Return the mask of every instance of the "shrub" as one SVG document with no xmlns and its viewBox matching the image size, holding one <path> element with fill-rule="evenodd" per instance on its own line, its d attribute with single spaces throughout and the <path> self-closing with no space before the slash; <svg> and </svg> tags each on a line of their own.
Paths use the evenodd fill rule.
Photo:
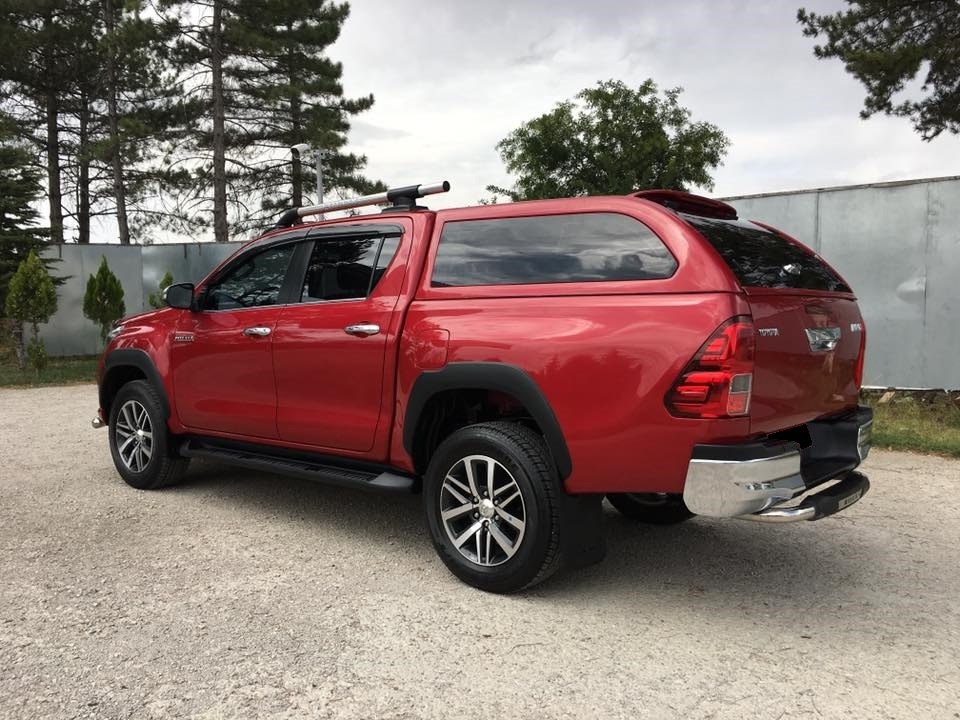
<svg viewBox="0 0 960 720">
<path fill-rule="evenodd" d="M 54 283 L 45 266 L 35 253 L 31 251 L 10 280 L 5 306 L 6 315 L 14 320 L 14 335 L 18 364 L 21 369 L 25 368 L 26 356 L 25 339 L 23 331 L 23 323 L 31 325 L 32 335 L 31 344 L 39 343 L 39 325 L 47 322 L 57 309 L 57 297 Z"/>
<path fill-rule="evenodd" d="M 47 367 L 48 355 L 43 340 L 33 336 L 30 340 L 26 350 L 27 357 L 30 365 L 34 368 L 38 375 Z"/>
<path fill-rule="evenodd" d="M 107 335 L 113 323 L 123 317 L 126 310 L 124 302 L 124 292 L 119 280 L 110 270 L 104 255 L 96 274 L 89 277 L 83 303 L 83 315 L 99 326 L 101 342 L 105 343 Z"/>
<path fill-rule="evenodd" d="M 158 309 L 165 307 L 164 294 L 165 289 L 173 284 L 173 276 L 168 270 L 161 279 L 159 283 L 157 292 L 148 294 L 148 302 L 151 307 Z"/>
</svg>

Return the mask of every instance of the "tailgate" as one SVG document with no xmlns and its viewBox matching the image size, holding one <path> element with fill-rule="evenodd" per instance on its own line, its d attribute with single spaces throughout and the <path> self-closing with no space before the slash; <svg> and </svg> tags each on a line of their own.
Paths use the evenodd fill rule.
<svg viewBox="0 0 960 720">
<path fill-rule="evenodd" d="M 847 298 L 767 292 L 761 294 L 755 291 L 749 297 L 757 333 L 753 391 L 751 402 L 751 432 L 771 432 L 784 429 L 857 404 L 859 395 L 856 376 L 863 332 L 862 318 L 855 301 Z"/>
<path fill-rule="evenodd" d="M 752 433 L 763 433 L 781 430 L 857 405 L 860 361 L 864 337 L 863 322 L 855 298 L 842 278 L 816 254 L 798 242 L 766 226 L 738 220 L 720 220 L 680 214 L 715 250 L 734 274 L 749 300 L 757 333 L 755 363 L 750 413 Z"/>
</svg>

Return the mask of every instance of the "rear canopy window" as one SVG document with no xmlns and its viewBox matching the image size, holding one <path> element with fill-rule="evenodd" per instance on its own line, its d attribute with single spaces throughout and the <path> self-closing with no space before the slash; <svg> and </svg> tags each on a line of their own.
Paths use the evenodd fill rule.
<svg viewBox="0 0 960 720">
<path fill-rule="evenodd" d="M 722 257 L 742 286 L 747 287 L 800 289 L 824 291 L 850 292 L 850 288 L 825 264 L 813 253 L 764 228 L 742 221 L 718 220 L 680 213 L 681 217 L 703 235 Z"/>
<path fill-rule="evenodd" d="M 659 279 L 671 276 L 677 268 L 676 261 L 658 237 L 642 223 L 628 216 L 614 213 L 581 213 L 546 216 L 447 222 L 442 231 L 432 277 L 432 286 L 506 285 Z"/>
</svg>

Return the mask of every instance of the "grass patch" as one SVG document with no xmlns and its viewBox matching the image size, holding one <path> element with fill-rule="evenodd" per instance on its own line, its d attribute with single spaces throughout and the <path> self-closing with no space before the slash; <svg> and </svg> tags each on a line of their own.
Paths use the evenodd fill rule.
<svg viewBox="0 0 960 720">
<path fill-rule="evenodd" d="M 960 406 L 946 392 L 930 397 L 896 396 L 887 403 L 879 404 L 876 397 L 864 398 L 874 409 L 873 446 L 899 450 L 938 454 L 960 458 Z"/>
<path fill-rule="evenodd" d="M 47 367 L 39 374 L 31 368 L 20 370 L 14 362 L 0 362 L 0 387 L 29 387 L 51 385 L 60 385 L 95 382 L 95 378 L 98 356 L 75 356 L 71 357 L 53 357 L 49 359 Z"/>
</svg>

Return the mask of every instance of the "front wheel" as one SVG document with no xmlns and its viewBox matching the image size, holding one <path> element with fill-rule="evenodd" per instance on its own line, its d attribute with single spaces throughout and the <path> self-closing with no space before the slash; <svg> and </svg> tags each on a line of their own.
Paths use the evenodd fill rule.
<svg viewBox="0 0 960 720">
<path fill-rule="evenodd" d="M 661 493 L 613 493 L 607 495 L 607 499 L 621 514 L 634 521 L 652 524 L 667 525 L 680 523 L 695 516 L 689 511 L 680 495 Z"/>
<path fill-rule="evenodd" d="M 127 383 L 119 390 L 112 402 L 109 417 L 109 439 L 111 454 L 117 470 L 126 483 L 138 489 L 157 489 L 174 483 L 182 477 L 189 463 L 189 459 L 180 457 L 173 446 L 172 438 L 168 430 L 161 402 L 154 388 L 146 381 L 138 380 Z"/>
<path fill-rule="evenodd" d="M 559 483 L 553 461 L 541 436 L 523 425 L 509 422 L 492 422 L 470 426 L 457 431 L 444 440 L 434 454 L 424 478 L 424 505 L 428 527 L 437 553 L 451 572 L 469 585 L 488 592 L 508 593 L 532 586 L 550 576 L 560 564 L 559 521 Z"/>
</svg>

